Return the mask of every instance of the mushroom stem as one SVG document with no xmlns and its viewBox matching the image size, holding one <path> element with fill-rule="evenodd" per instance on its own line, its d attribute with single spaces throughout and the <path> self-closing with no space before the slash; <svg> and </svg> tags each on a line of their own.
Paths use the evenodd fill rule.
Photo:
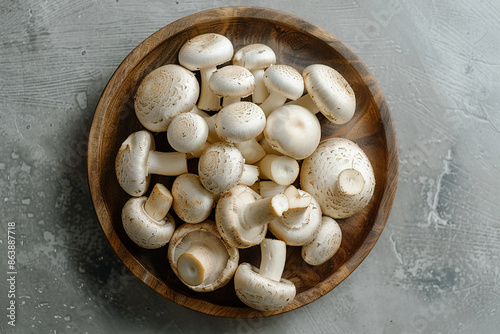
<svg viewBox="0 0 500 334">
<path fill-rule="evenodd" d="M 217 134 L 215 128 L 215 126 L 217 114 L 216 114 L 212 116 L 204 117 L 209 129 L 209 134 L 207 140 L 208 142 L 213 143 L 220 141 L 222 141 L 221 140 Z"/>
<path fill-rule="evenodd" d="M 241 101 L 241 97 L 231 97 L 227 96 L 223 98 L 222 107 L 228 106 L 229 105 L 233 103 L 239 102 Z"/>
<path fill-rule="evenodd" d="M 164 185 L 158 183 L 154 186 L 150 195 L 145 202 L 144 207 L 144 211 L 154 220 L 161 223 L 163 219 L 167 214 L 171 207 L 173 200 L 173 198 L 170 192 Z"/>
<path fill-rule="evenodd" d="M 317 106 L 312 99 L 309 94 L 305 94 L 297 100 L 286 103 L 288 105 L 299 105 L 305 108 L 311 112 L 312 114 L 316 114 L 320 112 L 319 108 Z"/>
<path fill-rule="evenodd" d="M 259 143 L 267 154 L 269 154 L 282 155 L 282 154 L 271 146 L 265 136 L 263 136 L 259 141 Z"/>
<path fill-rule="evenodd" d="M 217 258 L 212 249 L 202 242 L 198 242 L 192 244 L 187 251 L 178 258 L 177 265 L 180 278 L 188 284 L 194 286 L 200 285 L 213 271 L 217 267 Z"/>
<path fill-rule="evenodd" d="M 266 154 L 266 153 L 262 147 L 257 141 L 256 139 L 252 139 L 242 142 L 234 143 L 235 147 L 239 149 L 247 164 L 253 164 L 262 159 Z"/>
<path fill-rule="evenodd" d="M 303 196 L 294 185 L 290 185 L 285 189 L 284 193 L 287 197 L 289 202 L 289 211 L 295 209 L 303 209 L 307 208 L 310 204 L 312 200 L 312 196 L 309 194 L 305 192 L 303 192 Z"/>
<path fill-rule="evenodd" d="M 265 181 L 261 180 L 260 182 L 259 180 L 259 194 L 264 198 L 273 196 L 280 193 L 284 193 L 286 186 L 277 184 L 276 182 L 272 181 Z"/>
<path fill-rule="evenodd" d="M 256 166 L 248 164 L 244 164 L 243 168 L 243 172 L 240 179 L 239 184 L 245 185 L 247 186 L 251 186 L 257 182 L 258 180 L 259 174 L 259 170 L 258 166 Z"/>
<path fill-rule="evenodd" d="M 287 99 L 287 97 L 277 92 L 271 92 L 264 102 L 263 101 L 260 105 L 261 109 L 265 112 L 266 117 L 275 109 L 279 107 L 285 103 Z"/>
<path fill-rule="evenodd" d="M 271 197 L 263 198 L 245 206 L 239 211 L 241 224 L 244 228 L 249 229 L 259 226 L 262 226 L 277 218 L 282 216 L 284 212 L 288 210 L 288 198 L 283 194 L 278 194 Z"/>
<path fill-rule="evenodd" d="M 212 74 L 217 70 L 216 66 L 205 68 L 200 69 L 201 82 L 201 86 L 200 95 L 197 107 L 203 110 L 216 111 L 221 108 L 220 103 L 220 97 L 211 91 L 209 87 L 209 80 Z"/>
<path fill-rule="evenodd" d="M 263 81 L 264 74 L 265 70 L 264 68 L 260 68 L 251 70 L 251 71 L 255 79 L 255 87 L 252 96 L 252 102 L 259 104 L 261 104 L 269 95 L 269 93 Z"/>
<path fill-rule="evenodd" d="M 179 152 L 164 152 L 150 151 L 148 159 L 148 173 L 153 174 L 171 176 L 187 173 L 188 170 L 187 165 L 187 154 Z"/>
<path fill-rule="evenodd" d="M 261 246 L 261 262 L 259 270 L 260 275 L 266 277 L 275 281 L 280 281 L 282 276 L 286 260 L 286 244 L 284 241 L 275 239 L 269 239 L 267 238 L 262 241 Z"/>
<path fill-rule="evenodd" d="M 258 164 L 260 172 L 260 177 L 274 181 L 279 184 L 287 186 L 293 183 L 299 174 L 299 166 L 298 162 L 294 159 L 290 157 L 281 155 L 267 154 Z"/>
<path fill-rule="evenodd" d="M 358 171 L 354 169 L 344 169 L 339 175 L 337 185 L 337 189 L 340 194 L 346 196 L 353 196 L 361 193 L 365 185 L 365 181 L 362 174 Z"/>
</svg>

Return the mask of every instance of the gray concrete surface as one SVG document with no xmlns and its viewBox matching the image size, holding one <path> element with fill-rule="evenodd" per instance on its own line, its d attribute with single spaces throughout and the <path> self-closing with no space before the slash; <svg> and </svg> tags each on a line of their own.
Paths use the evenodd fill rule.
<svg viewBox="0 0 500 334">
<path fill-rule="evenodd" d="M 400 333 L 498 333 L 500 324 L 500 148 L 500 79 L 500 1 L 478 1 L 347 0 L 205 1 L 60 0 L 48 1 L 0 1 L 0 211 L 0 333 Z M 400 150 L 400 176 L 397 196 L 387 226 L 373 251 L 355 272 L 329 294 L 297 311 L 265 319 L 241 320 L 216 318 L 193 312 L 159 296 L 127 272 L 108 244 L 95 217 L 87 185 L 85 160 L 88 132 L 98 99 L 113 71 L 137 44 L 166 24 L 194 12 L 215 7 L 246 4 L 263 6 L 290 12 L 330 31 L 353 49 L 373 73 L 384 92 L 395 120 Z M 16 237 L 16 284 L 9 280 L 9 226 Z M 10 300 L 16 300 L 15 327 L 8 324 Z M 8 297 L 13 286 L 15 298 Z"/>
</svg>

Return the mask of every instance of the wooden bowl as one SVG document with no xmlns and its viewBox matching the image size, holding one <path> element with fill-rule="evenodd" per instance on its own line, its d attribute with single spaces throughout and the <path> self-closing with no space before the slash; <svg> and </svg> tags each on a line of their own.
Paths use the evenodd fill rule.
<svg viewBox="0 0 500 334">
<path fill-rule="evenodd" d="M 117 69 L 107 85 L 97 106 L 90 133 L 88 151 L 88 175 L 91 194 L 99 221 L 105 234 L 118 256 L 132 273 L 158 293 L 178 304 L 200 312 L 217 316 L 246 318 L 266 316 L 290 311 L 312 302 L 330 291 L 346 278 L 366 257 L 376 242 L 384 227 L 392 206 L 396 190 L 398 175 L 398 153 L 395 131 L 388 107 L 381 91 L 375 80 L 358 56 L 339 40 L 326 31 L 297 17 L 275 10 L 251 7 L 230 7 L 209 10 L 188 16 L 169 24 L 152 35 L 134 49 Z M 180 48 L 187 39 L 206 32 L 214 32 L 227 36 L 234 44 L 235 50 L 250 43 L 263 43 L 269 45 L 276 53 L 278 63 L 291 65 L 301 72 L 309 64 L 322 63 L 337 69 L 348 81 L 356 93 L 357 107 L 354 118 L 344 126 L 333 125 L 320 115 L 323 138 L 338 136 L 348 138 L 358 143 L 371 160 L 376 176 L 376 189 L 370 204 L 363 211 L 348 219 L 338 220 L 344 237 L 340 249 L 332 259 L 320 266 L 308 266 L 301 258 L 300 247 L 288 247 L 286 264 L 283 276 L 293 282 L 297 289 L 296 299 L 288 306 L 277 312 L 260 312 L 245 306 L 235 295 L 233 281 L 217 291 L 206 293 L 196 293 L 185 287 L 173 273 L 167 261 L 167 246 L 156 250 L 147 250 L 137 247 L 125 234 L 121 220 L 121 209 L 129 197 L 120 187 L 115 176 L 114 161 L 119 147 L 129 134 L 142 128 L 133 110 L 133 96 L 142 79 L 155 68 L 168 63 L 178 63 L 177 55 Z M 261 263 L 259 246 L 240 251 L 240 262 L 249 262 L 257 266 Z M 156 135 L 157 150 L 169 150 L 166 135 L 162 133 Z M 163 182 L 168 188 L 172 183 L 172 178 L 162 177 L 153 177 L 150 183 Z"/>
</svg>

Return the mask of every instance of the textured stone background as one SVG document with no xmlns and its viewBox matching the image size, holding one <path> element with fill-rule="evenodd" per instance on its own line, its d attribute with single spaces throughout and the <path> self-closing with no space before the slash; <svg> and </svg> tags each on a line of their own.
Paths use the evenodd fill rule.
<svg viewBox="0 0 500 334">
<path fill-rule="evenodd" d="M 197 333 L 202 330 L 212 333 L 497 333 L 500 323 L 500 171 L 500 88 L 500 1 L 327 0 L 217 1 L 50 0 L 1 0 L 0 5 L 0 213 L 0 323 L 0 333 Z M 329 294 L 298 310 L 271 318 L 247 320 L 223 319 L 195 313 L 159 296 L 127 272 L 108 244 L 95 217 L 88 190 L 85 163 L 88 133 L 97 101 L 113 71 L 137 44 L 166 24 L 196 11 L 230 5 L 258 5 L 290 12 L 330 31 L 354 50 L 377 78 L 390 106 L 396 126 L 400 151 L 400 179 L 394 207 L 385 230 L 372 252 L 354 273 Z M 17 316 L 15 329 L 7 325 L 7 222 L 16 222 L 18 272 L 16 286 Z"/>
</svg>

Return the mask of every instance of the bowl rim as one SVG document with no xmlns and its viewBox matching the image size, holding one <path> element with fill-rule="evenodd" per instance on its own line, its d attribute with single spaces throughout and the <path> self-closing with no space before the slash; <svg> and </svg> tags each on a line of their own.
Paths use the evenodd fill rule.
<svg viewBox="0 0 500 334">
<path fill-rule="evenodd" d="M 87 161 L 87 179 L 95 212 L 103 232 L 120 260 L 135 276 L 156 292 L 177 304 L 205 314 L 223 317 L 251 318 L 281 314 L 302 307 L 321 297 L 332 290 L 352 273 L 368 255 L 376 243 L 382 232 L 389 217 L 396 193 L 399 173 L 399 154 L 395 129 L 389 109 L 383 94 L 376 81 L 365 82 L 379 110 L 387 146 L 387 173 L 386 182 L 381 191 L 381 201 L 374 215 L 375 223 L 355 253 L 332 274 L 315 285 L 314 291 L 310 289 L 300 293 L 292 303 L 282 310 L 274 312 L 261 312 L 253 309 L 219 305 L 200 299 L 195 300 L 171 288 L 150 273 L 123 244 L 111 225 L 102 222 L 111 222 L 111 217 L 105 203 L 103 195 L 97 184 L 89 181 L 98 174 L 99 166 L 99 145 L 102 133 L 102 125 L 115 87 L 119 86 L 127 76 L 128 72 L 153 50 L 169 38 L 189 28 L 193 25 L 225 19 L 261 19 L 293 27 L 322 41 L 334 49 L 359 73 L 371 74 L 365 64 L 350 48 L 326 30 L 308 21 L 287 12 L 263 7 L 247 6 L 231 6 L 204 10 L 178 19 L 159 29 L 134 48 L 115 70 L 105 87 L 97 104 L 88 138 Z M 381 211 L 381 207 L 389 208 Z M 332 282 L 338 283 L 332 286 Z"/>
</svg>

